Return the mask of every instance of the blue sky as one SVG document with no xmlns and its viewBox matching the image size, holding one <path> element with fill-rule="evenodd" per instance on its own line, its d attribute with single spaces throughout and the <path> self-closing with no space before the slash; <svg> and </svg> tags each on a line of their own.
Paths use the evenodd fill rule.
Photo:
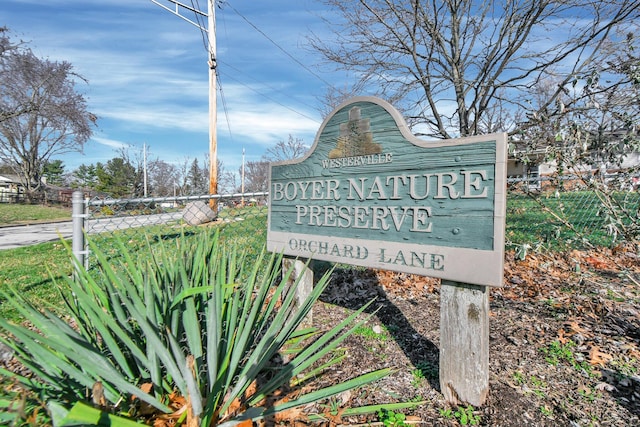
<svg viewBox="0 0 640 427">
<path fill-rule="evenodd" d="M 88 80 L 89 84 L 79 83 L 78 90 L 87 96 L 89 110 L 99 117 L 98 125 L 83 154 L 70 153 L 62 158 L 68 171 L 82 164 L 104 162 L 116 156 L 118 148 L 129 145 L 140 151 L 144 143 L 149 147 L 150 157 L 177 164 L 196 158 L 201 162 L 209 151 L 208 126 L 208 68 L 203 36 L 197 28 L 148 0 L 2 0 L 0 7 L 0 26 L 8 26 L 12 36 L 29 42 L 29 46 L 40 57 L 71 62 L 77 72 Z M 229 171 L 238 171 L 244 146 L 247 160 L 258 160 L 266 149 L 291 135 L 311 145 L 322 122 L 320 101 L 329 83 L 344 88 L 348 83 L 342 75 L 323 71 L 318 58 L 305 48 L 306 36 L 312 31 L 319 33 L 327 31 L 319 16 L 326 13 L 319 2 L 311 0 L 228 0 L 229 4 L 216 11 L 219 79 L 224 103 L 218 90 L 218 157 Z M 205 12 L 208 0 L 193 1 Z M 268 38 L 252 27 L 258 27 Z M 181 0 L 190 5 L 192 0 Z"/>
</svg>

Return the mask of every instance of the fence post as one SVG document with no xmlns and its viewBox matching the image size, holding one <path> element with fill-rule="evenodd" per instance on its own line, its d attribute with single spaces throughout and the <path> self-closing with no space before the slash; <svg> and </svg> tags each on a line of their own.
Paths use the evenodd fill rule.
<svg viewBox="0 0 640 427">
<path fill-rule="evenodd" d="M 76 269 L 80 266 L 85 266 L 85 256 L 86 252 L 85 247 L 85 242 L 84 229 L 86 213 L 83 191 L 74 191 L 72 197 L 72 252 L 77 262 Z"/>
</svg>

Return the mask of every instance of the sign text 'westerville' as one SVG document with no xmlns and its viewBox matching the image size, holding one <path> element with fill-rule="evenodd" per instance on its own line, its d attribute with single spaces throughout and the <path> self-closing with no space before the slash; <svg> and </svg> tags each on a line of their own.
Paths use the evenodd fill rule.
<svg viewBox="0 0 640 427">
<path fill-rule="evenodd" d="M 337 109 L 324 123 L 309 154 L 303 159 L 271 165 L 268 249 L 291 255 L 426 275 L 470 283 L 501 286 L 504 231 L 504 214 L 505 136 L 501 134 L 455 140 L 428 142 L 412 137 L 397 111 L 383 101 L 373 98 L 355 98 Z"/>
</svg>

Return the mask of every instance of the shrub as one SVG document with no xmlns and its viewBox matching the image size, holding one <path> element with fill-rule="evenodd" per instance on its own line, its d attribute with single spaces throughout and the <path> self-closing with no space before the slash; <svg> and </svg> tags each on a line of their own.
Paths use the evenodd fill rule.
<svg viewBox="0 0 640 427">
<path fill-rule="evenodd" d="M 313 387 L 313 382 L 326 367 L 341 360 L 331 354 L 362 321 L 357 321 L 365 306 L 328 331 L 321 333 L 313 329 L 299 330 L 299 326 L 327 285 L 329 274 L 322 277 L 307 300 L 299 305 L 295 303 L 295 283 L 289 288 L 286 284 L 293 271 L 281 272 L 282 256 L 265 252 L 248 256 L 220 244 L 217 235 L 205 235 L 194 243 L 185 243 L 185 239 L 148 245 L 148 257 L 133 256 L 122 241 L 118 243 L 119 257 L 110 259 L 90 241 L 90 247 L 99 264 L 94 271 L 86 271 L 78 265 L 76 273 L 61 290 L 69 316 L 64 319 L 31 304 L 16 292 L 1 292 L 29 322 L 31 326 L 16 325 L 0 318 L 0 327 L 13 338 L 0 337 L 33 374 L 35 378 L 17 377 L 23 387 L 38 393 L 46 403 L 55 425 L 79 423 L 92 424 L 108 418 L 109 425 L 131 425 L 131 420 L 148 421 L 160 416 L 184 421 L 189 426 L 205 426 L 268 418 L 300 406 L 315 402 L 374 381 L 388 374 L 389 370 L 376 371 L 324 388 Z"/>
</svg>

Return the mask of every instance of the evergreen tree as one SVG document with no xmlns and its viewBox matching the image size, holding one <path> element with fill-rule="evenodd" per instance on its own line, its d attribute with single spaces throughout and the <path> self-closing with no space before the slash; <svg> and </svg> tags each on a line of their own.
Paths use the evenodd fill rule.
<svg viewBox="0 0 640 427">
<path fill-rule="evenodd" d="M 64 184 L 64 178 L 65 168 L 64 164 L 62 160 L 53 160 L 51 161 L 46 161 L 43 168 L 43 175 L 45 178 L 48 185 L 53 185 L 60 186 Z"/>
<path fill-rule="evenodd" d="M 98 181 L 96 188 L 99 191 L 107 193 L 114 197 L 119 198 L 131 197 L 135 195 L 137 173 L 136 168 L 122 158 L 117 158 L 109 160 L 104 166 L 101 162 L 96 164 L 96 173 Z"/>
<path fill-rule="evenodd" d="M 87 165 L 81 164 L 77 169 L 73 171 L 72 176 L 72 186 L 81 188 L 90 189 L 95 188 L 98 181 L 97 174 L 97 170 L 95 165 L 91 164 Z"/>
</svg>

